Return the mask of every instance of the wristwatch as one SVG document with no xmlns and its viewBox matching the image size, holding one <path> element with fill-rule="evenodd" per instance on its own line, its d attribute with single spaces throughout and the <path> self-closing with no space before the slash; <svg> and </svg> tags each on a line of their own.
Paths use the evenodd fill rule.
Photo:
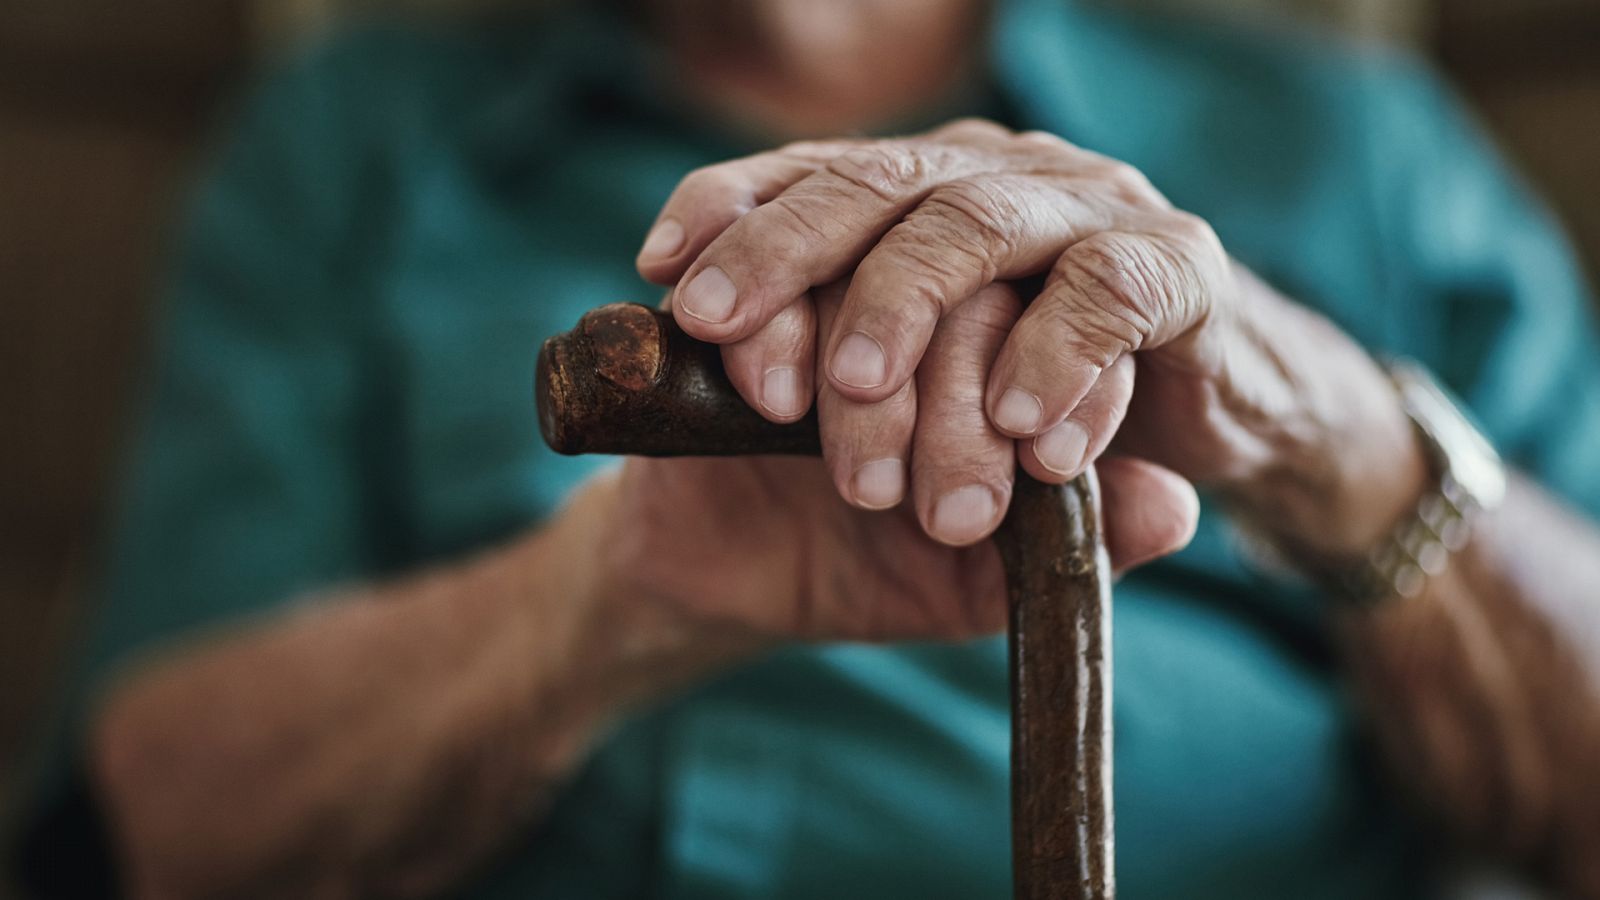
<svg viewBox="0 0 1600 900">
<path fill-rule="evenodd" d="M 1368 554 L 1365 564 L 1343 574 L 1343 589 L 1357 602 L 1378 603 L 1395 597 L 1408 598 L 1420 595 L 1430 578 L 1442 574 L 1453 555 L 1465 547 L 1478 517 L 1501 506 L 1507 487 L 1507 470 L 1499 455 L 1450 394 L 1418 363 L 1403 360 L 1388 363 L 1385 367 L 1430 459 L 1435 482 L 1414 511 L 1401 521 L 1383 541 Z"/>
</svg>

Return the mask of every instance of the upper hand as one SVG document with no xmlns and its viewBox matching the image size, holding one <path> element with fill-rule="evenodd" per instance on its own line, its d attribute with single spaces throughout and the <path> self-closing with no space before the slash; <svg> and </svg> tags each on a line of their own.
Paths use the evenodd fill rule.
<svg viewBox="0 0 1600 900">
<path fill-rule="evenodd" d="M 1016 461 L 1041 481 L 1062 482 L 1079 474 L 1102 454 L 1122 424 L 1134 392 L 1133 352 L 1166 356 L 1140 369 L 1141 393 L 1173 399 L 1191 394 L 1194 373 L 1219 368 L 1221 343 L 1206 324 L 1228 317 L 1238 290 L 1232 264 L 1206 222 L 1172 207 L 1137 170 L 1045 134 L 1016 134 L 987 122 L 964 121 L 910 140 L 810 142 L 700 170 L 685 178 L 664 207 L 638 264 L 646 278 L 672 285 L 675 318 L 692 336 L 722 344 L 730 378 L 751 405 L 778 422 L 797 418 L 817 402 L 828 464 L 841 495 L 860 508 L 885 508 L 901 501 L 909 480 L 915 507 L 929 534 L 958 546 L 986 537 L 1004 516 Z M 1182 453 L 1145 454 L 1188 474 L 1226 466 L 1225 453 L 1194 428 Z M 1044 274 L 1042 291 L 1026 309 L 1014 294 L 985 287 Z M 1180 433 L 1203 409 L 1154 409 L 1146 417 Z M 1183 383 L 1176 392 L 1160 384 L 1175 374 Z"/>
</svg>

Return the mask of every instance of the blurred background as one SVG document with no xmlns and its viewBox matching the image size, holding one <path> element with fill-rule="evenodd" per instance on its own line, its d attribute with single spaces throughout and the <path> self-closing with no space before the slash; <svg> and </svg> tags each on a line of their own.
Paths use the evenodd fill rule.
<svg viewBox="0 0 1600 900">
<path fill-rule="evenodd" d="M 0 845 L 5 836 L 4 798 L 24 737 L 42 714 L 62 642 L 74 625 L 136 374 L 178 197 L 220 102 L 251 68 L 349 15 L 438 14 L 479 0 L 0 0 Z M 1410 45 L 1442 67 L 1476 106 L 1508 152 L 1560 211 L 1594 273 L 1600 269 L 1600 58 L 1600 0 L 1100 0 L 1200 16 L 1301 19 L 1368 38 Z"/>
</svg>

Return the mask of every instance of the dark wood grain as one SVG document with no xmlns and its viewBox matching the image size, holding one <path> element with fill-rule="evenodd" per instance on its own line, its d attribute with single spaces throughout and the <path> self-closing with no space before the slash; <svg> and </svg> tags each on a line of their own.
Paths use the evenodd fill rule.
<svg viewBox="0 0 1600 900">
<path fill-rule="evenodd" d="M 1012 699 L 1012 811 L 1014 896 L 1031 900 L 1113 897 L 1111 752 L 1110 577 L 1098 516 L 1097 486 L 1091 475 L 1058 488 L 1020 475 L 1008 515 L 995 537 L 1006 567 L 1011 613 L 1009 633 Z M 611 304 L 588 313 L 573 331 L 548 339 L 539 354 L 536 395 L 544 438 L 558 452 L 665 456 L 814 455 L 821 451 L 814 416 L 788 426 L 769 423 L 740 399 L 723 373 L 719 348 L 688 338 L 667 314 L 632 304 Z"/>
<path fill-rule="evenodd" d="M 547 339 L 540 352 L 535 390 L 543 436 L 551 447 L 564 455 L 595 453 L 656 456 L 819 455 L 820 447 L 815 414 L 791 425 L 776 425 L 761 417 L 738 396 L 724 374 L 718 347 L 691 339 L 667 315 L 636 304 L 611 304 L 589 312 L 573 331 Z"/>
<path fill-rule="evenodd" d="M 1030 900 L 1110 897 L 1114 894 L 1112 784 L 1111 619 L 1109 566 L 1099 528 L 1097 486 L 1092 473 L 1062 487 L 1049 486 L 1021 474 L 1008 515 L 995 537 L 1005 563 L 1010 603 L 1010 653 L 1012 712 L 1012 793 L 1014 897 Z"/>
</svg>

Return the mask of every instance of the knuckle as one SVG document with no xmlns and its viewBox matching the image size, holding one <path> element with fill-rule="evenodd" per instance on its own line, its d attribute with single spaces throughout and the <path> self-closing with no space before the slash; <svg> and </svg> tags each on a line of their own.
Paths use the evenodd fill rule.
<svg viewBox="0 0 1600 900">
<path fill-rule="evenodd" d="M 1012 441 L 993 432 L 981 404 L 981 396 L 951 390 L 947 385 L 929 385 L 925 386 L 918 429 L 912 456 L 914 474 L 935 484 L 954 486 L 977 483 L 993 484 L 1005 477 L 1014 449 Z"/>
<path fill-rule="evenodd" d="M 1146 183 L 1143 174 L 1136 167 L 1124 162 L 1109 159 L 1103 166 L 1103 178 L 1113 183 L 1121 185 L 1137 185 Z"/>
<path fill-rule="evenodd" d="M 736 174 L 736 163 L 725 162 L 705 166 L 692 170 L 680 181 L 680 190 L 693 196 L 702 198 L 710 196 L 737 194 L 741 183 Z"/>
<path fill-rule="evenodd" d="M 1081 352 L 1093 359 L 1098 365 L 1105 366 L 1118 355 L 1136 350 L 1142 342 L 1142 336 L 1138 325 L 1128 317 L 1117 314 L 1113 311 L 1095 308 L 1073 318 L 1072 331 L 1075 335 Z"/>
<path fill-rule="evenodd" d="M 969 266 L 964 267 L 916 243 L 908 243 L 878 261 L 882 279 L 894 285 L 894 293 L 917 308 L 918 317 L 936 321 L 941 317 L 947 305 L 948 287 L 951 283 L 964 281 L 970 277 Z"/>
<path fill-rule="evenodd" d="M 994 267 L 990 256 L 966 235 L 959 233 L 944 217 L 922 214 L 909 218 L 889 234 L 881 245 L 862 265 L 857 279 L 866 284 L 892 285 L 893 293 L 923 307 L 922 314 L 937 319 L 952 305 L 966 299 L 967 292 L 992 279 Z M 870 294 L 883 295 L 888 291 L 873 289 Z"/>
<path fill-rule="evenodd" d="M 806 248 L 828 240 L 828 230 L 822 220 L 826 213 L 794 198 L 781 197 L 767 205 L 762 220 L 763 243 L 760 251 L 773 254 L 770 261 L 781 265 L 796 262 Z"/>
<path fill-rule="evenodd" d="M 1058 264 L 1058 274 L 1069 283 L 1088 301 L 1087 308 L 1067 308 L 1067 304 L 1052 305 L 1062 315 L 1069 315 L 1068 330 L 1079 333 L 1101 348 L 1135 351 L 1154 330 L 1154 320 L 1166 291 L 1164 267 L 1151 248 L 1136 240 L 1104 233 L 1079 243 L 1066 253 Z"/>
<path fill-rule="evenodd" d="M 747 353 L 755 360 L 801 360 L 810 351 L 815 335 L 811 308 L 808 302 L 800 301 L 788 305 L 779 310 L 767 324 L 746 340 L 724 347 L 725 355 L 731 351 L 736 354 Z"/>
<path fill-rule="evenodd" d="M 834 142 L 811 140 L 802 140 L 789 143 L 779 148 L 776 152 L 779 155 L 806 162 L 823 163 L 839 155 L 841 148 L 840 143 Z"/>
<path fill-rule="evenodd" d="M 855 188 L 865 191 L 886 202 L 895 203 L 901 201 L 927 179 L 928 165 L 926 158 L 915 149 L 904 145 L 886 142 L 849 151 L 829 161 L 825 167 L 828 172 Z"/>
<path fill-rule="evenodd" d="M 1063 149 L 1075 149 L 1075 145 L 1056 134 L 1040 130 L 1029 130 L 1017 135 L 1018 140 Z"/>
<path fill-rule="evenodd" d="M 1222 245 L 1219 237 L 1208 221 L 1197 215 L 1183 211 L 1175 211 L 1171 214 L 1169 228 L 1177 239 L 1189 247 L 1207 251 L 1221 251 Z"/>
<path fill-rule="evenodd" d="M 1144 173 L 1133 165 L 1121 162 L 1112 164 L 1109 174 L 1109 178 L 1113 184 L 1130 193 L 1148 197 L 1157 195 L 1156 189 Z"/>
<path fill-rule="evenodd" d="M 913 280 L 941 284 L 965 280 L 977 276 L 982 262 L 962 249 L 950 250 L 934 240 L 927 239 L 929 231 L 912 227 L 905 230 L 891 241 L 887 241 L 882 254 L 874 262 L 903 277 L 909 276 Z"/>
<path fill-rule="evenodd" d="M 701 254 L 701 264 L 719 266 L 730 271 L 736 271 L 759 286 L 761 290 L 787 294 L 806 290 L 805 274 L 814 247 L 825 237 L 825 228 L 805 212 L 780 198 L 735 222 Z"/>
<path fill-rule="evenodd" d="M 977 138 L 990 137 L 1010 137 L 1014 133 L 1009 129 L 991 120 L 979 117 L 965 117 L 952 121 L 939 131 L 952 136 L 968 136 Z"/>
<path fill-rule="evenodd" d="M 1127 242 L 1109 233 L 1101 233 L 1079 242 L 1063 254 L 1058 264 L 1059 274 L 1097 301 L 1108 300 L 1119 306 L 1143 306 L 1149 302 L 1149 288 L 1144 279 L 1138 252 Z"/>
<path fill-rule="evenodd" d="M 929 214 L 941 217 L 950 229 L 954 246 L 969 247 L 984 260 L 985 275 L 992 277 L 1000 259 L 1014 252 L 1017 239 L 1013 224 L 1021 218 L 1021 211 L 1008 194 L 993 182 L 975 179 L 963 179 L 951 183 L 933 192 L 923 206 Z"/>
<path fill-rule="evenodd" d="M 1108 187 L 1122 199 L 1136 204 L 1165 206 L 1165 199 L 1140 169 L 1128 163 L 1108 159 L 1094 169 L 1095 180 Z"/>
</svg>

